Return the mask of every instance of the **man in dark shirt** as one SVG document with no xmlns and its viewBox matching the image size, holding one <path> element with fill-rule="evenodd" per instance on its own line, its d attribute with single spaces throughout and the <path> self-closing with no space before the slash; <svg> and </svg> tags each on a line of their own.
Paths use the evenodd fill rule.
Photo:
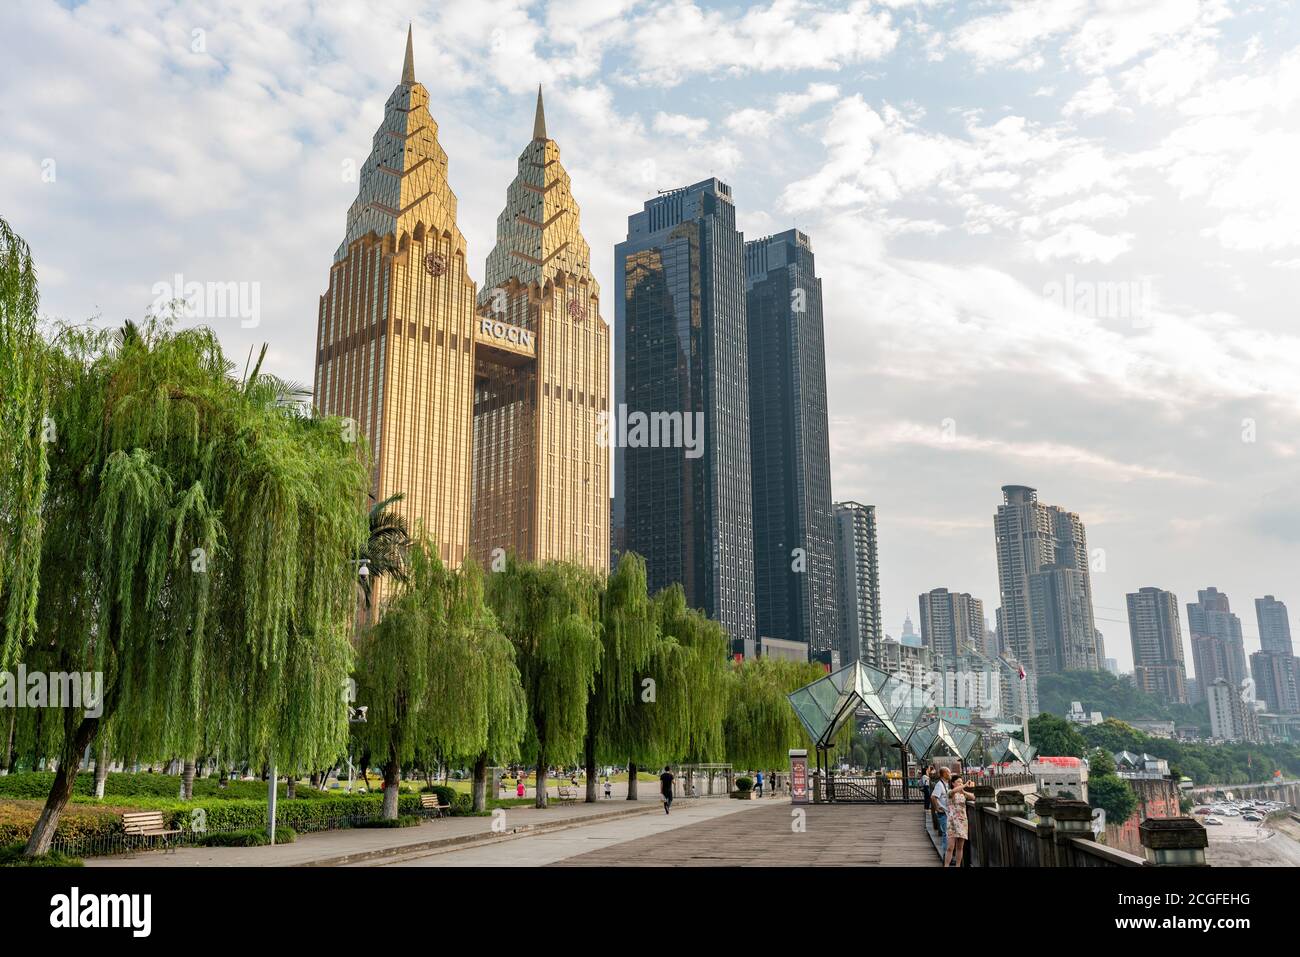
<svg viewBox="0 0 1300 957">
<path fill-rule="evenodd" d="M 661 792 L 664 802 L 665 815 L 670 813 L 670 809 L 673 798 L 673 786 L 674 776 L 671 772 L 669 766 L 665 766 L 663 773 L 660 774 Z"/>
</svg>

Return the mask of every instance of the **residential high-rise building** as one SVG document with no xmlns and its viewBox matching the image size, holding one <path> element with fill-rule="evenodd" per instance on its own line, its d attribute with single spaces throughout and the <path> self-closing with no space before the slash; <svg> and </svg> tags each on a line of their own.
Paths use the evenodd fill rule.
<svg viewBox="0 0 1300 957">
<path fill-rule="evenodd" d="M 1198 591 L 1198 602 L 1187 604 L 1190 640 L 1198 686 L 1206 693 L 1215 682 L 1222 678 L 1235 688 L 1241 689 L 1248 676 L 1240 619 L 1231 610 L 1228 597 L 1213 587 Z"/>
<path fill-rule="evenodd" d="M 994 518 L 1000 592 L 998 623 L 1004 648 L 1029 670 L 1039 675 L 1071 670 L 1101 670 L 1094 616 L 1085 526 L 1077 514 L 1039 503 L 1033 487 L 1003 486 L 1004 500 Z"/>
<path fill-rule="evenodd" d="M 1273 714 L 1286 715 L 1300 713 L 1300 658 L 1277 651 L 1260 651 L 1250 655 L 1250 666 L 1256 697 L 1265 704 L 1266 711 Z"/>
<path fill-rule="evenodd" d="M 982 601 L 971 597 L 968 593 L 954 593 L 945 588 L 937 588 L 919 596 L 921 636 L 922 643 L 931 649 L 931 654 L 951 657 L 964 655 L 970 652 L 982 652 L 985 641 L 985 621 Z"/>
<path fill-rule="evenodd" d="M 656 196 L 628 220 L 628 238 L 615 248 L 615 389 L 616 403 L 614 537 L 616 546 L 645 556 L 651 591 L 681 582 L 688 602 L 720 622 L 733 639 L 757 638 L 754 572 L 752 479 L 744 241 L 737 228 L 730 187 L 714 178 Z"/>
<path fill-rule="evenodd" d="M 569 560 L 600 572 L 609 569 L 609 449 L 602 437 L 609 410 L 609 328 L 599 312 L 599 288 L 590 268 L 590 249 L 580 230 L 580 214 L 557 144 L 547 133 L 542 95 L 539 88 L 532 138 L 519 157 L 517 175 L 507 190 L 505 206 L 498 218 L 496 243 L 488 256 L 475 333 L 472 549 L 478 561 L 488 562 L 497 549 L 531 560 Z"/>
<path fill-rule="evenodd" d="M 1127 606 L 1134 665 L 1134 680 L 1139 689 L 1167 703 L 1185 704 L 1188 700 L 1186 677 L 1177 598 L 1172 592 L 1153 587 L 1143 587 L 1137 592 L 1127 594 Z"/>
<path fill-rule="evenodd" d="M 880 644 L 884 637 L 881 616 L 875 506 L 849 501 L 834 504 L 834 531 L 837 577 L 839 644 L 841 660 L 846 664 L 856 660 L 862 660 L 881 668 Z"/>
<path fill-rule="evenodd" d="M 1223 741 L 1257 743 L 1261 740 L 1258 718 L 1255 711 L 1243 697 L 1241 688 L 1219 677 L 1206 687 L 1206 695 L 1209 706 L 1212 737 Z"/>
<path fill-rule="evenodd" d="M 469 553 L 486 560 L 497 548 L 533 559 L 564 558 L 603 572 L 608 566 L 608 470 L 605 451 L 597 444 L 597 417 L 608 412 L 608 329 L 598 313 L 598 291 L 558 148 L 547 136 L 539 92 L 533 139 L 521 157 L 487 266 L 488 286 L 480 304 L 466 268 L 467 246 L 457 223 L 457 207 L 426 88 L 415 79 L 412 35 L 409 30 L 401 80 L 390 96 L 370 154 L 360 169 L 358 191 L 320 303 L 314 398 L 320 411 L 351 419 L 370 446 L 373 494 L 378 501 L 401 492 L 397 508 L 415 533 L 428 538 L 446 564 L 457 567 Z"/>
<path fill-rule="evenodd" d="M 475 286 L 466 269 L 466 242 L 457 224 L 457 201 L 447 182 L 447 156 L 438 142 L 438 126 L 428 111 L 429 92 L 416 79 L 410 31 L 400 82 L 389 96 L 369 155 L 360 169 L 358 194 L 348 211 L 345 237 L 335 253 L 327 291 L 320 297 L 314 395 L 319 411 L 351 419 L 370 445 L 373 493 L 378 500 L 402 493 L 396 509 L 435 546 L 443 562 L 456 567 L 469 550 L 473 411 L 476 337 Z"/>
<path fill-rule="evenodd" d="M 745 244 L 755 587 L 759 634 L 808 642 L 812 651 L 828 651 L 839 646 L 829 448 L 826 375 L 821 286 L 808 236 L 794 229 Z"/>
<path fill-rule="evenodd" d="M 1269 652 L 1280 652 L 1286 655 L 1294 655 L 1287 608 L 1284 602 L 1278 601 L 1271 594 L 1264 597 L 1255 599 L 1255 605 L 1261 646 L 1262 650 Z"/>
</svg>

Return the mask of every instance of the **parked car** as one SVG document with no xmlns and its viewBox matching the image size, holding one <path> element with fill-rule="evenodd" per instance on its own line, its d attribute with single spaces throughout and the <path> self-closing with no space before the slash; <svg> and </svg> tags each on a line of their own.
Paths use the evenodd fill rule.
<svg viewBox="0 0 1300 957">
<path fill-rule="evenodd" d="M 1213 813 L 1211 808 L 1207 807 L 1198 807 L 1192 812 L 1196 815 L 1208 815 Z"/>
<path fill-rule="evenodd" d="M 1261 822 L 1265 819 L 1258 814 L 1251 812 L 1242 815 L 1243 821 L 1256 822 Z"/>
<path fill-rule="evenodd" d="M 1221 825 L 1224 823 L 1217 817 L 1212 815 L 1206 817 L 1203 823 L 1206 825 Z"/>
</svg>

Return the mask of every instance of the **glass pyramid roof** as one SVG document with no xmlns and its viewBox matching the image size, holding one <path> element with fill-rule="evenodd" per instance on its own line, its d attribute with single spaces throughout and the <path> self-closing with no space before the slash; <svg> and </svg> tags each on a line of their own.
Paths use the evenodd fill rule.
<svg viewBox="0 0 1300 957">
<path fill-rule="evenodd" d="M 1037 753 L 1037 749 L 1031 745 L 1026 745 L 1021 739 L 1009 737 L 1007 739 L 994 746 L 991 753 L 991 759 L 993 763 L 998 764 L 1010 761 L 1019 761 L 1028 765 Z"/>
<path fill-rule="evenodd" d="M 923 760 L 929 756 L 936 744 L 943 743 L 952 754 L 965 759 L 978 741 L 979 737 L 978 733 L 970 728 L 954 724 L 930 714 L 918 724 L 907 742 L 909 748 L 918 760 Z"/>
<path fill-rule="evenodd" d="M 924 703 L 921 689 L 904 680 L 860 661 L 856 661 L 788 695 L 791 704 L 800 720 L 817 747 L 827 747 L 842 727 L 860 709 L 864 708 L 900 743 L 905 742 L 924 711 Z"/>
</svg>

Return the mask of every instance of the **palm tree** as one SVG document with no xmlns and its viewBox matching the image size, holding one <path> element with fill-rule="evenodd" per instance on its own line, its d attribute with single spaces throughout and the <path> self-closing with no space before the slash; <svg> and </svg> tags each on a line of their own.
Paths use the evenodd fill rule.
<svg viewBox="0 0 1300 957">
<path fill-rule="evenodd" d="M 372 589 L 376 580 L 382 577 L 388 577 L 400 583 L 406 583 L 409 551 L 412 543 L 406 518 L 391 507 L 404 498 L 404 493 L 397 493 L 375 503 L 369 511 L 369 533 L 367 542 L 360 556 L 360 561 L 368 570 L 368 574 L 359 578 L 367 609 L 371 606 Z"/>
</svg>

